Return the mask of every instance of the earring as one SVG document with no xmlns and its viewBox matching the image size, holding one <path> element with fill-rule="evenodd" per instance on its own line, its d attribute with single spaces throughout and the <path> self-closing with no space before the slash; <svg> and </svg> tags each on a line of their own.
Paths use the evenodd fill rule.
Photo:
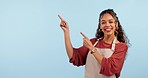
<svg viewBox="0 0 148 78">
<path fill-rule="evenodd" d="M 101 30 L 103 29 L 99 29 L 99 32 L 103 31 Z"/>
</svg>

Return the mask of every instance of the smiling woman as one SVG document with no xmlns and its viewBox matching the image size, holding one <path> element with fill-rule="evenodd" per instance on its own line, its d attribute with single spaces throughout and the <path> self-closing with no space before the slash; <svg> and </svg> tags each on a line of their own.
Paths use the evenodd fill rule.
<svg viewBox="0 0 148 78">
<path fill-rule="evenodd" d="M 116 35 L 118 39 L 120 42 L 127 42 L 125 43 L 129 44 L 129 41 L 124 32 L 120 23 L 116 14 L 112 9 L 108 9 L 108 10 L 103 11 L 100 15 L 98 27 L 96 35 L 97 38 L 100 38 L 105 36 L 105 32 L 107 34 L 111 33 L 109 34 L 114 33 L 115 37 Z"/>
<path fill-rule="evenodd" d="M 102 11 L 100 15 L 98 29 L 97 28 L 96 38 L 94 38 L 90 40 L 82 33 L 81 33 L 84 38 L 83 39 L 83 46 L 79 48 L 73 48 L 73 47 L 70 40 L 69 27 L 67 22 L 60 16 L 59 17 L 61 21 L 60 25 L 64 32 L 65 44 L 67 53 L 71 63 L 72 63 L 77 66 L 80 66 L 85 65 L 85 78 L 119 78 L 121 72 L 128 48 L 127 43 L 128 45 L 128 40 L 125 35 L 119 21 L 117 16 L 113 9 L 109 9 Z"/>
</svg>

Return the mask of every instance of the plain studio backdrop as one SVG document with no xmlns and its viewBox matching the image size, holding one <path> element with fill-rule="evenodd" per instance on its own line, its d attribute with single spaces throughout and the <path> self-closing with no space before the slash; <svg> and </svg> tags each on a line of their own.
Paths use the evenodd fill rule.
<svg viewBox="0 0 148 78">
<path fill-rule="evenodd" d="M 78 47 L 82 46 L 83 39 L 79 32 L 83 32 L 87 37 L 91 38 L 95 37 L 96 30 L 97 28 L 99 15 L 101 11 L 109 8 L 114 9 L 118 16 L 122 26 L 132 45 L 129 49 L 120 78 L 148 78 L 147 69 L 148 71 L 148 46 L 147 48 L 148 43 L 147 41 L 148 37 L 147 33 L 148 29 L 148 11 L 147 6 L 148 0 L 70 0 L 12 0 L 0 0 L 0 78 L 84 78 L 84 66 L 80 67 L 77 67 L 70 64 L 65 49 L 64 41 L 63 32 L 59 25 L 60 21 L 57 15 L 61 15 L 69 24 L 70 30 L 71 40 L 74 47 Z"/>
</svg>

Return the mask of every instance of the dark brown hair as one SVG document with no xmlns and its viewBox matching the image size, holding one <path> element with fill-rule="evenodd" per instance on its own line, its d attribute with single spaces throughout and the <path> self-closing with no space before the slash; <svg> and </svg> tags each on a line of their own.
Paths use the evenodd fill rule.
<svg viewBox="0 0 148 78">
<path fill-rule="evenodd" d="M 101 29 L 100 26 L 101 19 L 103 15 L 107 13 L 111 15 L 115 20 L 115 21 L 117 24 L 118 25 L 114 33 L 115 33 L 115 37 L 116 36 L 118 41 L 128 44 L 129 44 L 129 40 L 125 34 L 123 29 L 122 28 L 122 27 L 117 16 L 117 14 L 112 10 L 114 9 L 108 9 L 106 10 L 105 10 L 100 13 L 99 20 L 98 28 L 96 33 L 96 37 L 99 38 L 103 38 L 104 36 L 104 34 Z"/>
</svg>

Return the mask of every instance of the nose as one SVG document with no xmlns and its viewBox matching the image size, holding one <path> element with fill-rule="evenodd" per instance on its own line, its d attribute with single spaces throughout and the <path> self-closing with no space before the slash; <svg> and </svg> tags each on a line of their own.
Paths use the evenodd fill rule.
<svg viewBox="0 0 148 78">
<path fill-rule="evenodd" d="M 106 26 L 110 26 L 109 22 L 106 22 Z"/>
</svg>

